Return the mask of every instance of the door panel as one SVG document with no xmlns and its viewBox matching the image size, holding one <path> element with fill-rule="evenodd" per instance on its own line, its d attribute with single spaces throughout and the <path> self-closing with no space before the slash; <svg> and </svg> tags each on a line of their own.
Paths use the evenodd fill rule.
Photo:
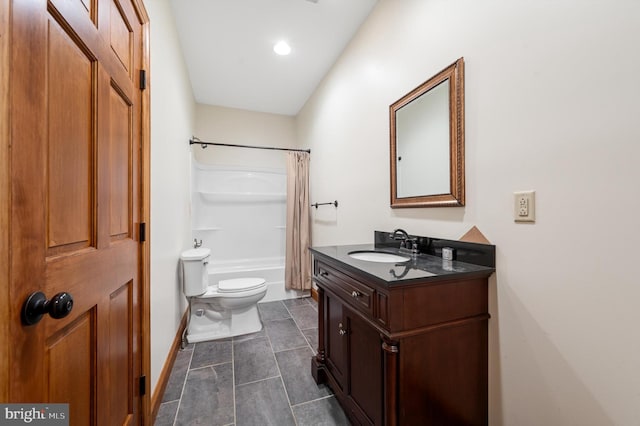
<svg viewBox="0 0 640 426">
<path fill-rule="evenodd" d="M 136 0 L 14 0 L 12 4 L 11 89 L 11 262 L 10 297 L 12 301 L 9 396 L 11 402 L 70 403 L 71 425 L 100 424 L 140 424 L 142 419 L 138 380 L 143 370 L 141 324 L 141 271 L 143 263 L 141 244 L 135 240 L 134 225 L 140 221 L 143 192 L 141 182 L 142 96 L 134 78 L 143 63 L 142 27 L 135 10 L 141 3 Z M 27 327 L 19 322 L 22 303 L 33 291 L 42 291 L 48 299 L 62 291 L 69 292 L 75 300 L 69 316 L 57 320 L 46 315 L 36 324 Z"/>
<path fill-rule="evenodd" d="M 345 380 L 347 371 L 346 356 L 346 326 L 343 315 L 343 306 L 340 300 L 325 290 L 325 312 L 327 319 L 327 324 L 325 330 L 326 341 L 325 346 L 327 367 L 337 381 L 341 388 L 345 389 Z"/>
<path fill-rule="evenodd" d="M 130 177 L 133 171 L 131 170 L 132 122 L 133 110 L 131 102 L 125 98 L 121 91 L 112 83 L 110 93 L 110 105 L 111 133 L 109 141 L 110 149 L 110 165 L 109 169 L 111 178 L 110 197 L 110 235 L 112 240 L 130 237 L 132 225 L 130 221 L 131 207 L 131 182 Z"/>
<path fill-rule="evenodd" d="M 367 423 L 376 424 L 382 424 L 382 409 L 383 405 L 382 390 L 383 369 L 382 358 L 382 344 L 379 333 L 355 314 L 347 310 L 345 316 L 347 317 L 349 334 L 348 346 L 349 372 L 349 385 L 348 394 L 354 404 L 360 408 L 367 418 Z"/>
<path fill-rule="evenodd" d="M 95 398 L 96 372 L 91 348 L 95 348 L 96 341 L 95 330 L 95 310 L 89 310 L 66 327 L 49 337 L 46 350 L 48 385 L 48 401 L 54 403 L 69 403 L 71 416 L 77 424 L 95 424 Z M 69 388 L 75 389 L 73 393 L 68 392 Z"/>
<path fill-rule="evenodd" d="M 92 12 L 94 9 L 92 2 L 92 0 L 77 0 L 75 1 L 80 1 L 89 15 L 89 16 L 93 16 Z"/>
<path fill-rule="evenodd" d="M 113 420 L 117 420 L 119 424 L 125 424 L 127 418 L 132 411 L 131 402 L 133 398 L 133 386 L 134 378 L 132 374 L 133 368 L 131 356 L 132 310 L 132 295 L 133 285 L 131 281 L 118 289 L 110 295 L 109 309 L 110 363 L 110 385 L 119 391 L 111 394 L 111 405 L 110 409 Z"/>
<path fill-rule="evenodd" d="M 94 141 L 92 119 L 94 112 L 94 99 L 95 75 L 92 61 L 60 26 L 54 19 L 48 21 L 47 78 L 46 84 L 47 92 L 48 111 L 47 124 L 47 201 L 48 255 L 52 255 L 71 252 L 91 245 L 94 233 L 93 225 L 94 209 L 93 149 Z"/>
<path fill-rule="evenodd" d="M 129 23 L 123 13 L 114 0 L 111 0 L 110 11 L 110 39 L 111 47 L 125 70 L 129 73 L 131 69 L 133 40 L 132 40 Z"/>
</svg>

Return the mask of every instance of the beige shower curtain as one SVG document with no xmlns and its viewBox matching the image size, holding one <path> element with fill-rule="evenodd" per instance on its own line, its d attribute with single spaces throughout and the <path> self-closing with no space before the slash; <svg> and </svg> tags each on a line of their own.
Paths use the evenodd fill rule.
<svg viewBox="0 0 640 426">
<path fill-rule="evenodd" d="M 309 154 L 305 152 L 287 152 L 287 198 L 286 231 L 285 274 L 285 289 L 307 290 L 311 289 L 311 256 L 309 250 L 311 242 L 309 186 Z"/>
</svg>

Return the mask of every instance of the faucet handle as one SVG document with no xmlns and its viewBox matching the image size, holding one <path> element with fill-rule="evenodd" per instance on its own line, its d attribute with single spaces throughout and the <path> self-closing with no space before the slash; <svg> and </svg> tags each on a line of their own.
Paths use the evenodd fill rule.
<svg viewBox="0 0 640 426">
<path fill-rule="evenodd" d="M 198 248 L 202 246 L 202 240 L 198 241 L 198 240 L 194 238 L 194 248 Z"/>
<path fill-rule="evenodd" d="M 412 254 L 418 254 L 418 242 L 417 238 L 410 238 L 406 239 L 406 248 L 409 249 L 410 247 Z"/>
</svg>

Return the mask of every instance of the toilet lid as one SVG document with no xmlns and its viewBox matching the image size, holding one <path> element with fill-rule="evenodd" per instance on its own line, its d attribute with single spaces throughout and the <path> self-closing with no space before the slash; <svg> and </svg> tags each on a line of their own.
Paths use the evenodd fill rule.
<svg viewBox="0 0 640 426">
<path fill-rule="evenodd" d="M 218 291 L 223 293 L 226 292 L 235 292 L 251 290 L 262 286 L 265 284 L 265 280 L 262 278 L 238 278 L 234 279 L 222 280 L 218 282 Z"/>
</svg>

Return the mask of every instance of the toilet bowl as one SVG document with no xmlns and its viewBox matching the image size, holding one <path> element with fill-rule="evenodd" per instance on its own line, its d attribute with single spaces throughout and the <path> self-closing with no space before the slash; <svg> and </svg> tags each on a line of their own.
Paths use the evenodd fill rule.
<svg viewBox="0 0 640 426">
<path fill-rule="evenodd" d="M 189 315 L 186 338 L 189 343 L 218 339 L 256 332 L 262 330 L 262 324 L 258 313 L 257 304 L 265 295 L 267 291 L 267 284 L 263 278 L 252 277 L 223 280 L 216 283 L 209 283 L 208 278 L 207 266 L 210 256 L 210 248 L 197 248 L 188 250 L 182 253 L 181 258 L 183 291 L 189 302 L 190 311 Z"/>
</svg>

